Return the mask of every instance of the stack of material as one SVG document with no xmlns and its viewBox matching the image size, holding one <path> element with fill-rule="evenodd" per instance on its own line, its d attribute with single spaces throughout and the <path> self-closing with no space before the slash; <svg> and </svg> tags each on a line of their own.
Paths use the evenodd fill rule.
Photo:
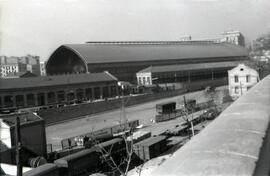
<svg viewBox="0 0 270 176">
<path fill-rule="evenodd" d="M 137 143 L 151 137 L 151 132 L 145 131 L 136 131 L 138 132 L 134 132 L 131 137 L 130 135 L 127 139 L 127 141 L 132 141 L 133 139 L 133 144 Z"/>
</svg>

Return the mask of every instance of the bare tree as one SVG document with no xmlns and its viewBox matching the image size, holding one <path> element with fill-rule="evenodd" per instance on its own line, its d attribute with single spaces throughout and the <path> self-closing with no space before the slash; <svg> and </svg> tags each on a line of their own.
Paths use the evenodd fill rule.
<svg viewBox="0 0 270 176">
<path fill-rule="evenodd" d="M 194 107 L 186 102 L 185 96 L 183 97 L 184 99 L 184 105 L 182 109 L 182 113 L 181 116 L 185 122 L 189 125 L 190 125 L 192 133 L 192 138 L 195 135 L 193 123 L 193 119 Z M 188 118 L 191 117 L 191 120 Z"/>
<path fill-rule="evenodd" d="M 119 123 L 121 130 L 119 134 L 123 141 L 124 142 L 123 151 L 120 151 L 123 155 L 120 161 L 116 160 L 119 158 L 115 158 L 113 153 L 115 152 L 114 149 L 114 145 L 112 145 L 108 148 L 103 148 L 100 144 L 96 144 L 96 146 L 101 154 L 101 157 L 106 164 L 111 168 L 111 172 L 114 176 L 116 172 L 123 176 L 127 176 L 127 174 L 130 169 L 130 167 L 134 152 L 133 137 L 134 128 L 128 126 L 128 120 L 126 116 L 125 108 L 125 104 L 126 104 L 128 100 L 125 102 L 123 94 L 122 93 L 121 110 L 121 111 Z"/>
</svg>

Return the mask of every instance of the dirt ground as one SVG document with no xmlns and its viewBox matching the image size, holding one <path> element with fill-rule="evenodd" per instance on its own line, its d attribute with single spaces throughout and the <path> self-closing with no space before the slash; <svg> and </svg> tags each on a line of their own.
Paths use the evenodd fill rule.
<svg viewBox="0 0 270 176">
<path fill-rule="evenodd" d="M 85 116 L 78 119 L 46 127 L 47 144 L 53 144 L 53 150 L 57 150 L 61 149 L 61 140 L 69 137 L 76 136 L 96 130 L 115 125 L 120 123 L 118 122 L 123 120 L 123 112 L 120 110 L 115 110 L 89 116 Z M 144 126 L 143 130 L 151 131 L 152 135 L 157 135 L 166 129 L 169 129 L 175 126 L 177 124 L 184 120 L 180 118 L 160 123 L 151 123 L 157 113 L 155 108 L 156 104 L 171 101 L 175 101 L 180 105 L 183 101 L 183 95 L 188 99 L 196 99 L 197 103 L 209 101 L 209 97 L 205 96 L 205 91 L 196 91 L 198 92 L 193 92 L 169 98 L 166 98 L 142 104 L 126 108 L 125 109 L 125 115 L 128 120 L 139 120 L 140 124 Z M 218 94 L 222 94 L 223 90 L 228 88 L 224 86 L 218 88 Z"/>
</svg>

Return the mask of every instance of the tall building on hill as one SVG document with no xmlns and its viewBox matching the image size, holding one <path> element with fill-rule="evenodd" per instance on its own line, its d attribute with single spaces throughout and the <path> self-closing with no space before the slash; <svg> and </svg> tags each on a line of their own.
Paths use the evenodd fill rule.
<svg viewBox="0 0 270 176">
<path fill-rule="evenodd" d="M 222 35 L 223 36 L 220 40 L 220 42 L 232 43 L 233 44 L 239 45 L 245 47 L 245 39 L 242 33 L 238 31 L 229 31 L 222 33 Z"/>
</svg>

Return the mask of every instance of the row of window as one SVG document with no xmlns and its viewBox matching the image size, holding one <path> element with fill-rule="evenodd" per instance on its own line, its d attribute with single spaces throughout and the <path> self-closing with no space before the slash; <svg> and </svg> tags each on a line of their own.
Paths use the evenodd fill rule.
<svg viewBox="0 0 270 176">
<path fill-rule="evenodd" d="M 75 98 L 78 100 L 87 100 L 94 99 L 107 98 L 111 96 L 116 96 L 117 94 L 117 86 L 111 86 L 109 87 L 98 87 L 82 89 L 73 90 L 67 91 L 69 92 L 61 91 L 44 93 L 40 93 L 34 94 L 32 93 L 24 95 L 20 95 L 12 96 L 8 95 L 6 96 L 0 97 L 0 106 L 3 107 L 10 107 L 17 106 L 15 107 L 34 106 L 42 106 L 47 104 L 60 103 L 62 102 L 75 100 Z"/>
<path fill-rule="evenodd" d="M 139 85 L 150 85 L 151 84 L 150 77 L 138 77 L 138 81 Z"/>
<path fill-rule="evenodd" d="M 235 86 L 234 91 L 235 94 L 239 94 L 241 90 L 241 95 L 245 89 L 245 88 L 237 86 Z M 248 90 L 252 87 L 250 86 L 248 86 L 247 89 Z"/>
<path fill-rule="evenodd" d="M 247 83 L 251 82 L 251 76 L 250 75 L 246 75 L 246 81 Z M 234 77 L 234 82 L 237 83 L 239 82 L 239 77 L 240 76 L 236 75 Z"/>
</svg>

